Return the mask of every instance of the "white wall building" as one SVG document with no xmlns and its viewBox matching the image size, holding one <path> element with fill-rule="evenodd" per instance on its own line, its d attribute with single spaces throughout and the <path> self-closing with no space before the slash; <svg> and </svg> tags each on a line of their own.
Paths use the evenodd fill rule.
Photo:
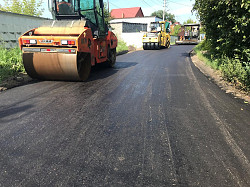
<svg viewBox="0 0 250 187">
<path fill-rule="evenodd" d="M 10 48 L 18 46 L 18 38 L 25 32 L 34 28 L 36 28 L 41 25 L 44 21 L 48 20 L 49 19 L 19 14 L 1 11 L 0 12 L 0 43 L 4 43 L 4 44 L 6 48 Z"/>
<path fill-rule="evenodd" d="M 148 25 L 147 28 L 148 30 L 149 28 L 149 23 L 152 22 L 162 21 L 163 20 L 159 18 L 154 16 L 144 16 L 146 17 L 142 17 L 128 18 L 124 18 L 114 19 L 109 22 L 112 23 L 118 23 L 122 22 L 133 23 L 143 23 Z"/>
<path fill-rule="evenodd" d="M 111 30 L 117 35 L 119 41 L 119 39 L 121 39 L 126 42 L 127 45 L 132 45 L 138 48 L 142 48 L 142 41 L 143 33 L 144 33 L 151 28 L 149 28 L 151 22 L 163 21 L 159 18 L 154 16 L 147 16 L 145 17 L 126 18 L 124 18 L 114 19 L 110 21 L 111 27 L 115 30 Z M 133 25 L 126 23 L 132 23 L 144 25 L 146 24 L 148 28 L 143 31 L 131 32 L 124 32 L 124 30 L 129 30 L 129 28 L 128 29 L 124 28 L 125 24 L 127 27 L 130 27 Z"/>
</svg>

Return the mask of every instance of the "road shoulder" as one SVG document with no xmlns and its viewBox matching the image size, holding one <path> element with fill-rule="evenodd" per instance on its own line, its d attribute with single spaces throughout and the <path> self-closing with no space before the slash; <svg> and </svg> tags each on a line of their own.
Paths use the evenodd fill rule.
<svg viewBox="0 0 250 187">
<path fill-rule="evenodd" d="M 193 63 L 208 79 L 212 81 L 216 84 L 223 90 L 227 93 L 233 94 L 235 98 L 236 97 L 242 99 L 249 103 L 250 103 L 250 94 L 242 91 L 238 89 L 237 88 L 234 84 L 223 80 L 223 78 L 220 71 L 216 70 L 215 70 L 211 68 L 198 58 L 198 57 L 193 50 L 190 53 L 190 57 Z"/>
<path fill-rule="evenodd" d="M 25 73 L 20 73 L 18 74 L 10 77 L 0 83 L 0 94 L 3 90 L 4 91 L 8 89 L 24 85 L 29 83 L 34 80 Z"/>
</svg>

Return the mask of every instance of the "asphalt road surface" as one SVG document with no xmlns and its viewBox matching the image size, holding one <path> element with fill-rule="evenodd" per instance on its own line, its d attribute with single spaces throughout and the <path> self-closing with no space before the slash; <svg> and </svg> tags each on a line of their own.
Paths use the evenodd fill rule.
<svg viewBox="0 0 250 187">
<path fill-rule="evenodd" d="M 138 51 L 117 57 L 117 63 L 115 69 L 101 68 L 95 68 L 87 82 L 63 82 L 35 81 L 30 84 L 5 91 L 0 94 L 0 186 L 6 187 L 15 186 L 109 186 L 156 186 L 250 186 L 250 106 L 223 91 L 200 72 L 190 61 L 189 52 L 193 46 L 173 46 L 169 49 L 146 51 Z"/>
</svg>

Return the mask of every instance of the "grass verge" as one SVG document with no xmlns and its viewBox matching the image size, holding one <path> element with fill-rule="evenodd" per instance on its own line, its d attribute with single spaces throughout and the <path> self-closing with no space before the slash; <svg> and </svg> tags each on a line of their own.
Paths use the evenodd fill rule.
<svg viewBox="0 0 250 187">
<path fill-rule="evenodd" d="M 214 57 L 214 55 L 210 53 L 209 46 L 208 42 L 204 41 L 203 41 L 194 48 L 194 50 L 198 57 L 201 61 L 205 62 L 205 64 L 216 70 L 220 70 L 224 79 L 232 83 L 238 88 L 245 91 L 249 92 L 250 90 L 250 64 L 245 62 L 240 61 L 240 59 L 230 58 L 225 56 L 219 57 Z"/>
<path fill-rule="evenodd" d="M 25 72 L 22 62 L 22 58 L 21 51 L 18 47 L 10 49 L 7 49 L 1 46 L 0 49 L 0 82 L 9 77 L 17 74 L 21 72 Z"/>
<path fill-rule="evenodd" d="M 123 52 L 124 51 L 128 51 L 128 46 L 126 44 L 123 40 L 118 40 L 118 44 L 116 49 L 117 53 Z"/>
</svg>

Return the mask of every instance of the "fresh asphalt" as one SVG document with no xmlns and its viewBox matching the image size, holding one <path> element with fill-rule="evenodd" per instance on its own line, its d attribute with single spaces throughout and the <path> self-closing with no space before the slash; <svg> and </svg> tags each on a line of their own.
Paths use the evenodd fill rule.
<svg viewBox="0 0 250 187">
<path fill-rule="evenodd" d="M 140 51 L 118 56 L 116 65 L 114 69 L 98 67 L 93 70 L 88 81 L 84 82 L 69 82 L 35 81 L 27 85 L 14 88 L 0 93 L 0 187 L 21 186 L 115 186 L 152 186 L 156 187 L 169 186 L 250 186 L 250 106 L 242 101 L 223 91 L 200 72 L 190 61 L 189 53 L 193 46 L 173 46 L 169 49 Z"/>
</svg>

